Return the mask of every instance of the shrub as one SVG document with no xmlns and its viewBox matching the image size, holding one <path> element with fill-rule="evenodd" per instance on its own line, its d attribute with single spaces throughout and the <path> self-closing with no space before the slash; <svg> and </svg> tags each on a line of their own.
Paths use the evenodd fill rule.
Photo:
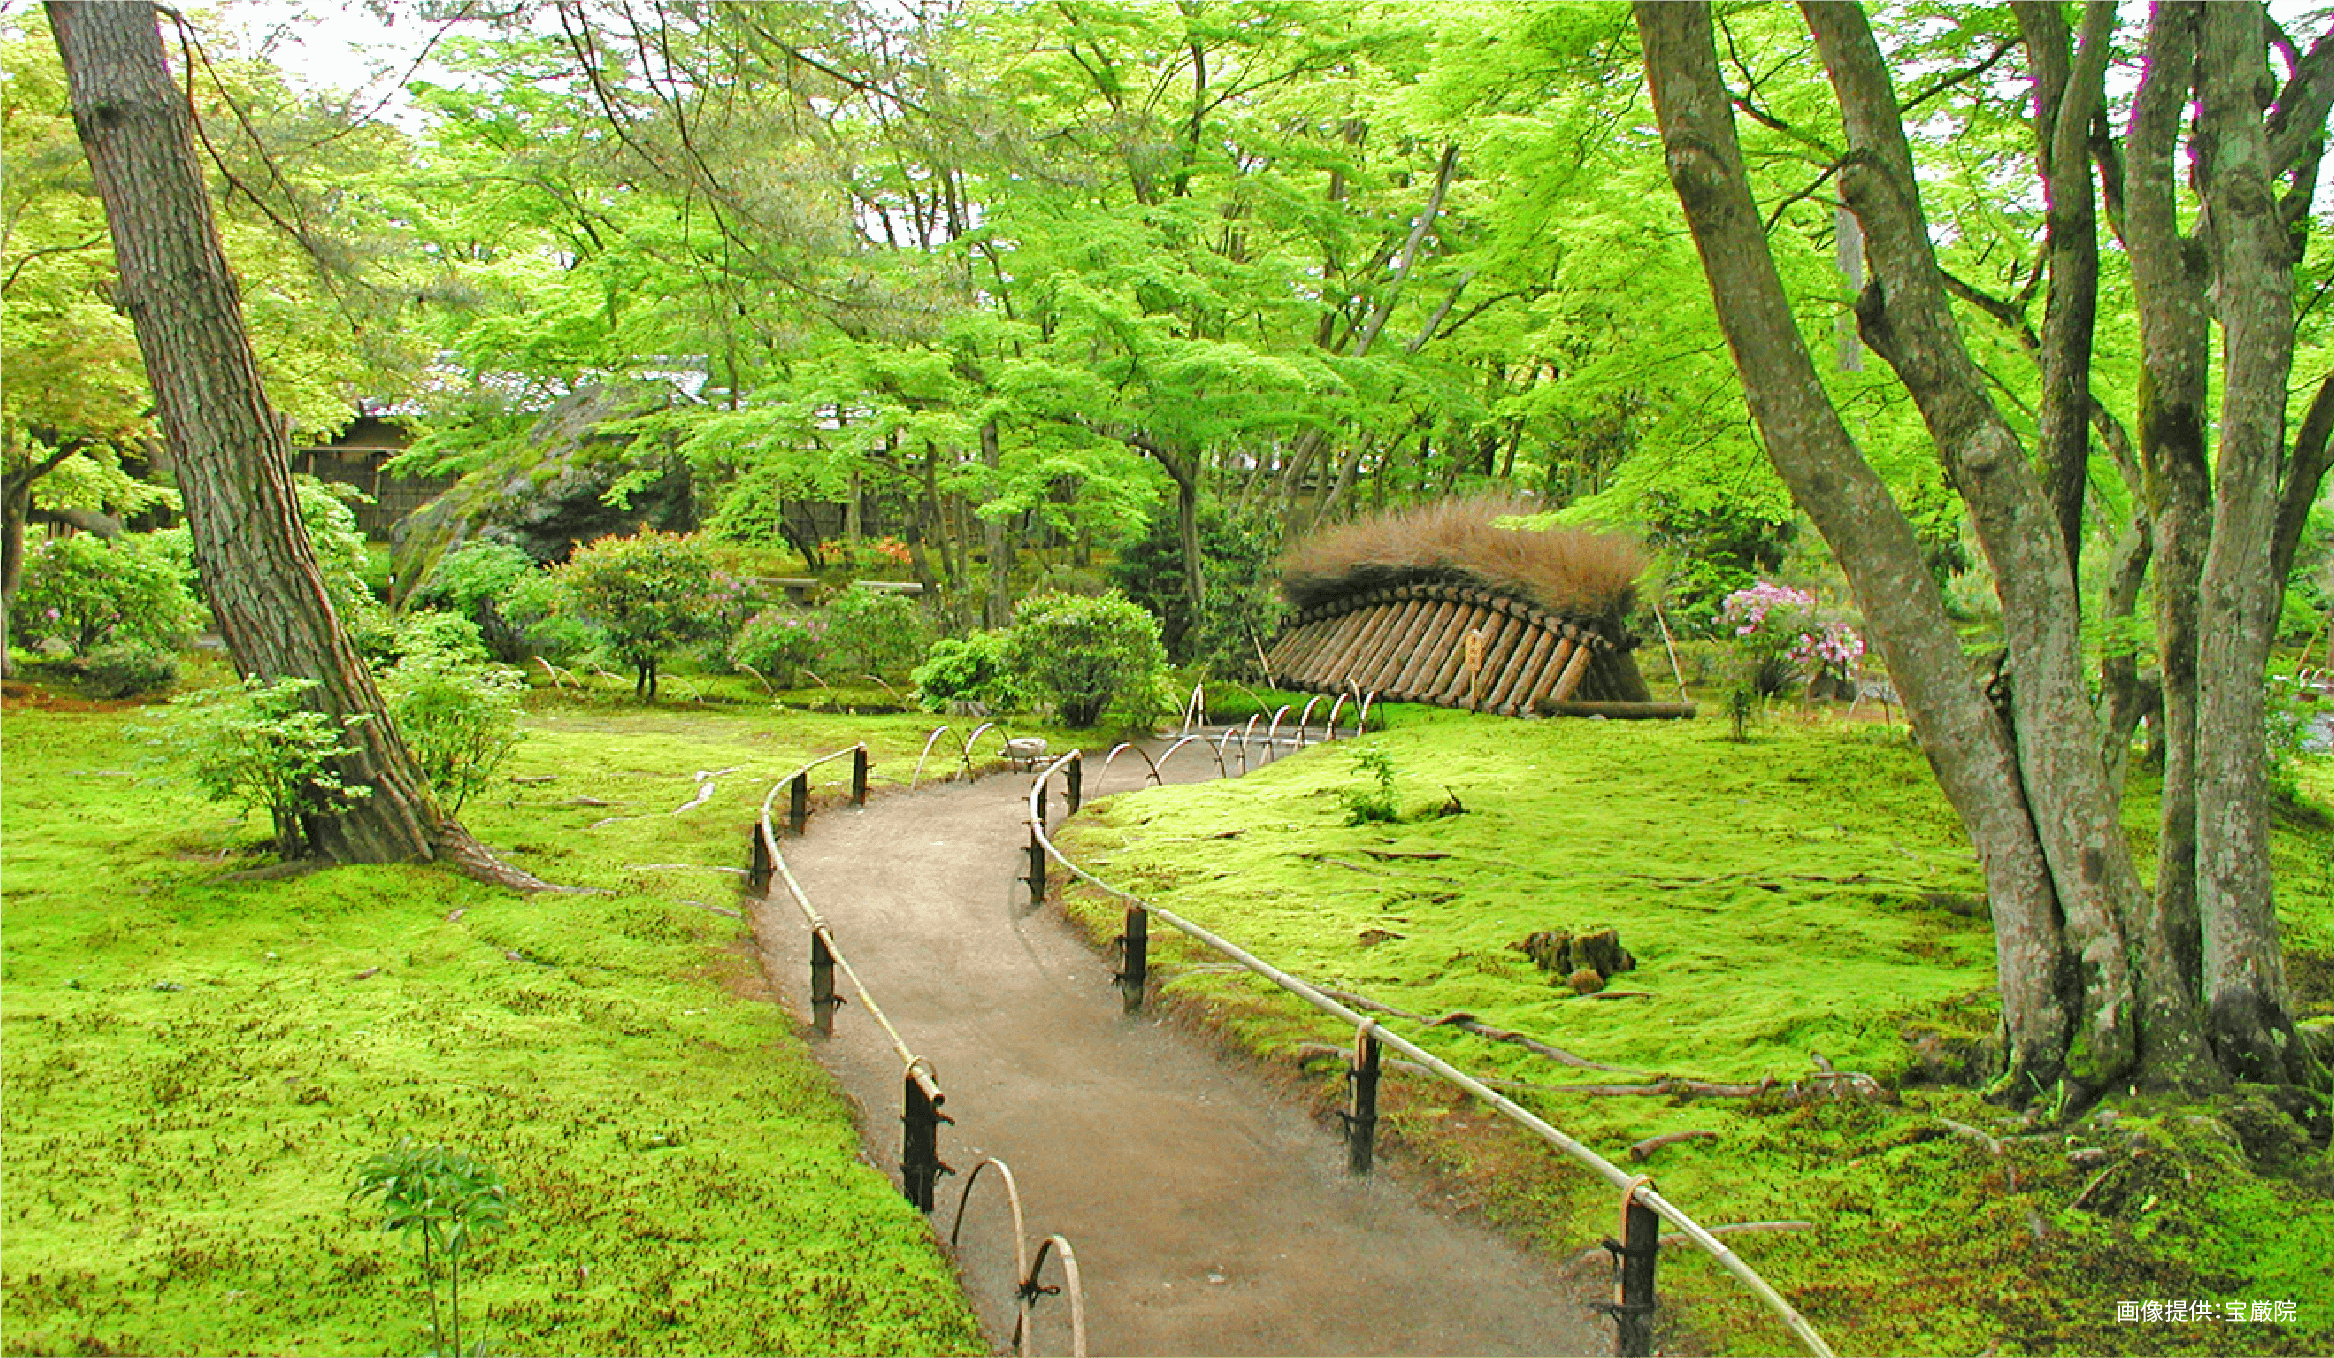
<svg viewBox="0 0 2334 1358">
<path fill-rule="evenodd" d="M 1755 504 L 1725 500 L 1707 505 L 1687 505 L 1669 493 L 1651 492 L 1644 507 L 1648 526 L 1647 543 L 1668 557 L 1672 624 L 1688 634 L 1718 634 L 1720 614 L 1727 596 L 1755 585 L 1763 573 L 1779 569 L 1798 528 L 1787 507 L 1765 512 Z"/>
<path fill-rule="evenodd" d="M 823 652 L 832 663 L 853 673 L 899 674 L 915 664 L 929 643 L 931 629 L 919 608 L 908 597 L 887 591 L 852 586 L 834 598 L 824 609 L 825 636 Z"/>
<path fill-rule="evenodd" d="M 826 628 L 825 622 L 792 609 L 766 609 L 749 619 L 727 649 L 727 660 L 734 666 L 755 672 L 769 685 L 790 688 L 820 654 Z"/>
<path fill-rule="evenodd" d="M 237 804 L 247 814 L 261 808 L 272 816 L 279 850 L 286 859 L 298 857 L 307 841 L 302 816 L 336 810 L 371 793 L 368 787 L 343 785 L 332 761 L 355 750 L 342 742 L 347 728 L 367 718 L 349 716 L 338 721 L 303 705 L 307 692 L 320 686 L 315 680 L 289 679 L 267 682 L 251 677 L 237 686 L 191 694 L 173 701 L 161 742 L 169 756 L 211 800 Z"/>
<path fill-rule="evenodd" d="M 137 644 L 116 644 L 99 646 L 71 665 L 71 672 L 78 687 L 88 696 L 100 699 L 118 699 L 161 691 L 176 683 L 178 662 L 176 652 Z"/>
<path fill-rule="evenodd" d="M 1012 670 L 1034 699 L 1053 704 L 1062 723 L 1075 727 L 1093 727 L 1116 701 L 1125 700 L 1130 718 L 1147 719 L 1158 695 L 1165 660 L 1157 618 L 1115 591 L 1092 599 L 1058 594 L 1033 595 L 1021 603 L 1011 635 Z"/>
<path fill-rule="evenodd" d="M 532 557 L 519 548 L 504 543 L 472 541 L 441 557 L 412 596 L 412 602 L 425 608 L 445 610 L 471 620 L 493 658 L 505 664 L 523 664 L 531 654 L 527 624 L 553 612 L 548 583 Z"/>
<path fill-rule="evenodd" d="M 472 664 L 484 663 L 490 656 L 477 624 L 453 613 L 419 610 L 393 615 L 381 609 L 352 633 L 360 653 L 375 670 L 383 670 L 415 655 L 442 655 Z"/>
<path fill-rule="evenodd" d="M 1844 620 L 1819 614 L 1812 594 L 1766 581 L 1728 595 L 1719 616 L 1722 624 L 1731 628 L 1746 660 L 1745 682 L 1764 698 L 1786 691 L 1800 675 L 1844 683 L 1853 676 L 1865 651 L 1861 635 Z"/>
<path fill-rule="evenodd" d="M 127 536 L 110 542 L 85 534 L 43 542 L 27 554 L 24 577 L 11 612 L 11 634 L 25 645 L 56 639 L 82 655 L 106 643 L 148 650 L 174 649 L 185 642 L 201 623 L 201 607 L 167 551 L 138 536 Z"/>
<path fill-rule="evenodd" d="M 734 596 L 713 569 L 705 542 L 699 537 L 645 531 L 634 537 L 606 537 L 580 549 L 557 573 L 571 614 L 603 629 L 615 654 L 636 671 L 636 696 L 653 702 L 659 667 L 666 656 L 684 645 L 721 636 L 728 625 L 726 611 Z"/>
<path fill-rule="evenodd" d="M 921 705 L 930 710 L 942 710 L 949 702 L 975 702 L 993 711 L 1013 710 L 1025 704 L 1014 674 L 1011 640 L 1005 631 L 976 632 L 961 639 L 942 639 L 933 645 L 924 663 L 912 673 Z"/>
<path fill-rule="evenodd" d="M 382 689 L 393 719 L 426 779 L 449 811 L 457 814 L 470 796 L 484 789 L 521 739 L 515 727 L 526 686 L 523 677 L 513 670 L 479 664 L 457 650 L 424 648 L 408 654 L 383 676 Z M 459 623 L 464 620 L 431 614 Z"/>
<path fill-rule="evenodd" d="M 366 578 L 369 561 L 365 537 L 359 527 L 350 501 L 365 498 L 352 487 L 326 483 L 312 476 L 299 475 L 294 478 L 299 510 L 328 597 L 343 625 L 355 631 L 382 608 Z"/>
</svg>

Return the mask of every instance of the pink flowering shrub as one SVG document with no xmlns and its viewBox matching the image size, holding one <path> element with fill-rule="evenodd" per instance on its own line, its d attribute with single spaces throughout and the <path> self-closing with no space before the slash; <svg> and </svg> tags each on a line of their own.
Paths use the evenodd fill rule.
<svg viewBox="0 0 2334 1358">
<path fill-rule="evenodd" d="M 1764 697 L 1784 692 L 1801 678 L 1826 678 L 1843 683 L 1854 676 L 1866 649 L 1859 631 L 1843 619 L 1820 616 L 1813 594 L 1764 580 L 1726 597 L 1720 616 L 1721 625 L 1731 629 L 1746 661 L 1746 683 Z"/>
</svg>

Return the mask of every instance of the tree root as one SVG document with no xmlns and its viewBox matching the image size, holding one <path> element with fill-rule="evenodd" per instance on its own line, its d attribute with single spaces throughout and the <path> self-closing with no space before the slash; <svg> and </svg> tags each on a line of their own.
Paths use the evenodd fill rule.
<svg viewBox="0 0 2334 1358">
<path fill-rule="evenodd" d="M 1594 1061 L 1522 1034 L 1484 1024 L 1468 1013 L 1456 1011 L 1430 1019 L 1364 996 L 1331 989 L 1322 992 L 1353 1007 L 1404 1019 L 1430 1027 L 1453 1027 L 1492 1040 L 1518 1045 L 1535 1054 L 1572 1067 L 1619 1074 L 1642 1075 L 1646 1072 Z"/>
</svg>

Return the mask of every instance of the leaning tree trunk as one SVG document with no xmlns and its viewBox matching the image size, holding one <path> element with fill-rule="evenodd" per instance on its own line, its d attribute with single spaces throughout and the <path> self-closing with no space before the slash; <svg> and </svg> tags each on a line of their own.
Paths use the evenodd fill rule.
<svg viewBox="0 0 2334 1358">
<path fill-rule="evenodd" d="M 332 610 L 296 506 L 286 428 L 268 406 L 193 145 L 188 105 L 169 77 L 156 11 L 151 4 L 51 0 L 47 8 L 70 87 L 73 115 L 114 240 L 123 303 L 132 317 L 189 522 L 197 570 L 229 650 L 246 676 L 314 680 L 314 705 L 335 718 L 356 717 L 340 772 L 345 784 L 369 790 L 342 812 L 308 817 L 308 839 L 323 855 L 341 862 L 391 862 L 446 857 L 467 872 L 513 885 L 541 886 L 530 876 L 501 867 L 435 805 L 366 668 Z"/>
</svg>

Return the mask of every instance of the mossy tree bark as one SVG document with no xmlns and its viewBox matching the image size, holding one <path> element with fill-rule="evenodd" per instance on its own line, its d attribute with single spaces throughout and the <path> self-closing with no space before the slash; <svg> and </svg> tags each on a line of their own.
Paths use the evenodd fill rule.
<svg viewBox="0 0 2334 1358">
<path fill-rule="evenodd" d="M 391 719 L 377 687 L 331 607 L 296 505 L 287 429 L 267 403 L 194 148 L 187 102 L 170 77 L 155 8 L 147 3 L 51 3 L 46 6 L 70 85 L 73 115 L 115 243 L 122 304 L 132 318 L 189 522 L 197 571 L 229 650 L 246 676 L 314 679 L 313 702 L 330 717 L 357 717 L 340 773 L 346 785 L 370 790 L 339 813 L 306 817 L 306 838 L 319 853 L 340 863 L 446 859 L 467 873 L 522 888 L 543 884 L 499 863 L 438 808 Z"/>
<path fill-rule="evenodd" d="M 2080 523 L 2080 479 L 2062 477 L 2091 404 L 2083 361 L 2047 352 L 2039 473 L 1960 338 L 1934 254 L 1898 100 L 1861 7 L 1836 2 L 1801 5 L 1837 98 L 1847 145 L 1839 183 L 1865 235 L 1873 275 L 1856 302 L 1860 332 L 1911 392 L 1994 570 L 2008 648 L 2009 704 L 1997 713 L 1967 666 L 1904 517 L 1847 433 L 1809 358 L 1770 253 L 1735 134 L 1706 5 L 1639 3 L 1636 14 L 1669 167 L 1768 454 L 1845 568 L 1945 789 L 1982 858 L 1993 900 L 2011 1084 L 2020 1095 L 2050 1085 L 2078 1105 L 2123 1082 L 2198 1090 L 2234 1077 L 2303 1080 L 2308 1060 L 2293 1040 L 2268 879 L 2260 704 L 2277 587 L 2268 570 L 2280 499 L 2323 470 L 2281 460 L 2284 388 L 2292 353 L 2290 220 L 2278 211 L 2257 87 L 2269 48 L 2257 5 L 2233 3 L 2206 25 L 2220 47 L 2149 73 L 2177 84 L 2168 129 L 2142 97 L 2131 159 L 2134 272 L 2158 283 L 2140 310 L 2150 352 L 2176 352 L 2182 364 L 2154 365 L 2141 419 L 2158 494 L 2159 597 L 2171 593 L 2165 678 L 2177 742 L 2187 721 L 2189 773 L 2166 796 L 2198 829 L 2166 846 L 2169 893 L 2144 891 L 2125 842 L 2086 687 L 2069 523 Z M 2054 316 L 2044 346 L 2088 346 L 2096 253 L 2064 238 L 2097 227 L 2074 120 L 2088 128 L 2112 8 L 2092 7 L 2070 65 L 2061 29 L 2037 17 L 2028 25 L 2045 95 L 2037 138 L 2049 191 Z M 2156 218 L 2171 207 L 2170 151 L 2181 98 L 2202 92 L 2212 134 L 2203 191 L 2218 237 L 2207 255 Z M 2219 478 L 2204 472 L 2201 406 L 2208 270 L 2229 332 Z M 2179 23 L 2181 6 L 2165 4 L 2154 23 Z"/>
</svg>

